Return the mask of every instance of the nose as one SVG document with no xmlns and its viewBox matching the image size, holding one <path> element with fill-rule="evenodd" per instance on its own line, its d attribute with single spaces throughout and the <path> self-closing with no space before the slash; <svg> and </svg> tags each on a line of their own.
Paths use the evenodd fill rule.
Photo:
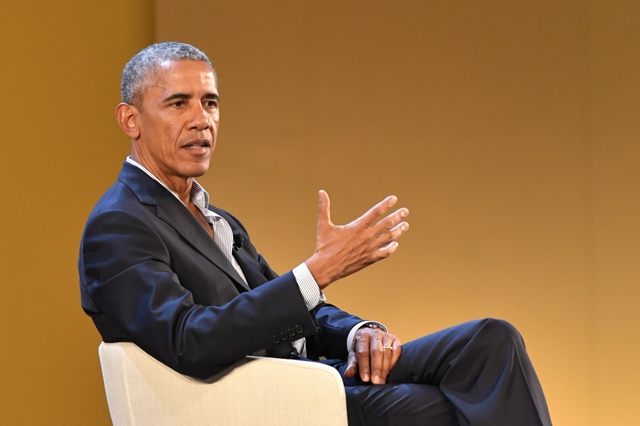
<svg viewBox="0 0 640 426">
<path fill-rule="evenodd" d="M 191 122 L 189 126 L 191 130 L 201 131 L 208 130 L 212 125 L 211 121 L 209 116 L 205 110 L 202 105 L 196 104 L 193 114 Z"/>
</svg>

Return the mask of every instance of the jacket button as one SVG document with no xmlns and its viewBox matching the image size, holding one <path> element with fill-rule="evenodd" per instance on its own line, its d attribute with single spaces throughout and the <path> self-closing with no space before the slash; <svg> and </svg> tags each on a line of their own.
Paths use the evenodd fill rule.
<svg viewBox="0 0 640 426">
<path fill-rule="evenodd" d="M 296 331 L 292 328 L 289 328 L 287 331 L 289 336 L 292 337 L 294 337 L 296 335 Z"/>
<path fill-rule="evenodd" d="M 283 332 L 280 335 L 280 337 L 281 341 L 285 341 L 288 340 L 289 337 L 287 333 Z"/>
<path fill-rule="evenodd" d="M 297 334 L 302 334 L 304 330 L 303 326 L 299 324 L 295 327 L 295 330 Z"/>
<path fill-rule="evenodd" d="M 279 342 L 280 344 L 280 337 L 278 335 L 274 335 L 273 338 L 274 343 L 278 344 Z"/>
</svg>

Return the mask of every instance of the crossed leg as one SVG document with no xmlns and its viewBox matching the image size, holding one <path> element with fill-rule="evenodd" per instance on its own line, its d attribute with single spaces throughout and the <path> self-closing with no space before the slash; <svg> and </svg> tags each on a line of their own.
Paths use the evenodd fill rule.
<svg viewBox="0 0 640 426">
<path fill-rule="evenodd" d="M 388 376 L 386 385 L 369 385 L 356 380 L 345 380 L 350 425 L 380 426 L 385 425 L 425 425 L 522 426 L 552 426 L 546 402 L 540 384 L 525 348 L 521 335 L 513 326 L 502 320 L 484 319 L 455 326 L 404 344 L 400 358 Z M 343 373 L 345 365 L 338 365 L 339 372 Z"/>
</svg>

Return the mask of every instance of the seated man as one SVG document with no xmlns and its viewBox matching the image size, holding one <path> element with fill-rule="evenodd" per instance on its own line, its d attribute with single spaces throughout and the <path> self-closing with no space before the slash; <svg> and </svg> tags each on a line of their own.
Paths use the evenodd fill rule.
<svg viewBox="0 0 640 426">
<path fill-rule="evenodd" d="M 216 74 L 206 54 L 189 45 L 170 42 L 149 46 L 130 59 L 122 76 L 122 102 L 116 107 L 116 120 L 130 139 L 131 151 L 115 184 L 102 197 L 88 219 L 80 248 L 79 269 L 82 307 L 93 320 L 105 342 L 130 341 L 180 373 L 204 379 L 250 354 L 324 361 L 338 369 L 346 385 L 349 425 L 551 425 L 544 395 L 517 330 L 501 320 L 487 319 L 464 324 L 403 344 L 380 323 L 365 321 L 325 302 L 322 290 L 337 280 L 391 255 L 398 247 L 397 239 L 408 230 L 406 207 L 387 214 L 397 200 L 390 195 L 359 218 L 342 227 L 331 223 L 328 194 L 320 190 L 316 250 L 308 259 L 288 273 L 278 276 L 258 253 L 242 223 L 230 213 L 209 204 L 209 195 L 194 179 L 206 173 L 216 142 L 219 120 L 219 100 Z"/>
</svg>

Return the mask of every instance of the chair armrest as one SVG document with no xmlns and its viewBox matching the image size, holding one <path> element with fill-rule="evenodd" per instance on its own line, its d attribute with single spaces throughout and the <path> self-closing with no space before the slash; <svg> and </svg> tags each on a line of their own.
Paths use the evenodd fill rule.
<svg viewBox="0 0 640 426">
<path fill-rule="evenodd" d="M 145 425 L 247 425 L 255 424 L 268 425 L 347 425 L 346 402 L 343 384 L 339 374 L 331 367 L 314 362 L 256 357 L 247 357 L 232 367 L 204 381 L 188 377 L 178 373 L 151 357 L 133 343 L 103 343 L 98 347 L 109 408 L 114 425 L 138 426 Z"/>
</svg>

